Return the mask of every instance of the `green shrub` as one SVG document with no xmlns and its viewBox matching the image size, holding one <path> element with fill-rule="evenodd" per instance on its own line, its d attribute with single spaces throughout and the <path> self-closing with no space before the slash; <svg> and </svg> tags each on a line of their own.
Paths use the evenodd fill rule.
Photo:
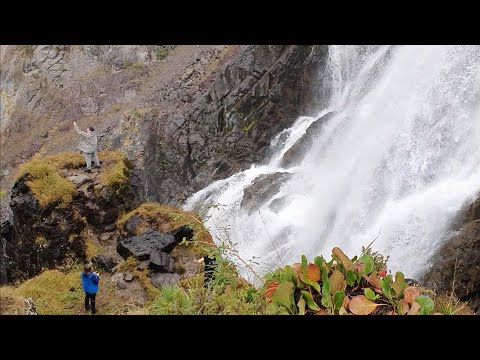
<svg viewBox="0 0 480 360">
<path fill-rule="evenodd" d="M 161 60 L 165 59 L 168 55 L 169 54 L 169 50 L 167 48 L 161 47 L 156 51 L 156 56 L 157 60 Z"/>
</svg>

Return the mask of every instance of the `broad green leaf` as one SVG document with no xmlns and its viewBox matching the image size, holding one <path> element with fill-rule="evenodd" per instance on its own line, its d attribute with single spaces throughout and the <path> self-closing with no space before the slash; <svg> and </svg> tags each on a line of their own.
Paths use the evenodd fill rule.
<svg viewBox="0 0 480 360">
<path fill-rule="evenodd" d="M 348 285 L 350 286 L 354 285 L 357 279 L 357 276 L 354 270 L 348 270 L 346 274 L 346 280 Z"/>
<path fill-rule="evenodd" d="M 297 304 L 299 311 L 298 315 L 305 315 L 305 302 L 304 297 L 300 297 L 300 298 Z"/>
<path fill-rule="evenodd" d="M 363 263 L 364 265 L 360 271 L 361 274 L 364 274 L 369 275 L 374 269 L 374 260 L 372 256 L 368 254 L 365 254 L 357 260 L 356 264 L 361 264 Z"/>
<path fill-rule="evenodd" d="M 382 281 L 382 291 L 383 293 L 391 303 L 393 302 L 393 298 L 391 288 L 391 276 L 389 273 Z"/>
<path fill-rule="evenodd" d="M 279 307 L 277 303 L 272 303 L 274 302 L 267 304 L 266 311 L 267 315 L 276 315 L 278 313 L 278 309 Z"/>
<path fill-rule="evenodd" d="M 353 270 L 353 264 L 351 260 L 346 256 L 340 248 L 336 247 L 335 246 L 332 250 L 333 257 L 334 255 L 344 267 L 347 271 L 349 270 Z"/>
<path fill-rule="evenodd" d="M 404 274 L 401 272 L 397 272 L 395 275 L 395 280 L 393 284 L 392 285 L 393 290 L 394 290 L 397 297 L 397 299 L 404 290 L 405 290 L 406 286 L 405 282 L 404 281 Z"/>
<path fill-rule="evenodd" d="M 272 299 L 272 303 L 276 303 L 280 306 L 283 306 L 288 309 L 292 309 L 292 306 L 294 303 L 293 295 L 294 287 L 293 283 L 285 281 L 279 284 L 273 294 Z"/>
<path fill-rule="evenodd" d="M 374 301 L 376 298 L 376 294 L 369 288 L 365 288 L 364 291 L 364 293 L 367 299 Z"/>
<path fill-rule="evenodd" d="M 336 291 L 333 297 L 334 306 L 335 310 L 340 310 L 342 307 L 345 296 L 346 296 L 344 291 Z"/>
<path fill-rule="evenodd" d="M 304 267 L 306 271 L 308 264 L 308 263 L 307 259 L 305 255 L 302 255 L 301 260 L 303 269 Z"/>
<path fill-rule="evenodd" d="M 428 315 L 433 312 L 434 308 L 434 303 L 432 299 L 428 296 L 422 295 L 418 296 L 415 300 L 421 306 L 419 312 L 422 315 Z"/>
<path fill-rule="evenodd" d="M 312 295 L 307 291 L 302 290 L 301 293 L 303 296 L 308 307 L 312 310 L 316 311 L 320 310 L 320 308 L 315 302 L 313 299 Z"/>
<path fill-rule="evenodd" d="M 357 315 L 367 315 L 373 312 L 380 304 L 376 304 L 367 299 L 364 295 L 359 295 L 351 299 L 349 304 L 349 308 L 351 312 Z"/>
<path fill-rule="evenodd" d="M 332 300 L 330 294 L 331 287 L 329 279 L 328 279 L 326 271 L 322 273 L 322 280 L 323 284 L 322 289 L 322 298 L 321 303 L 326 307 L 331 309 L 333 307 Z"/>
<path fill-rule="evenodd" d="M 324 258 L 321 256 L 316 256 L 314 259 L 314 264 L 318 266 L 318 268 L 321 268 L 323 263 L 324 262 L 325 262 Z"/>
<path fill-rule="evenodd" d="M 308 278 L 312 281 L 317 282 L 320 280 L 320 269 L 317 265 L 313 264 L 309 264 L 307 267 L 307 274 Z"/>
<path fill-rule="evenodd" d="M 332 295 L 336 292 L 338 291 L 345 290 L 346 285 L 344 275 L 339 271 L 335 269 L 329 279 L 330 285 L 330 294 Z"/>
</svg>

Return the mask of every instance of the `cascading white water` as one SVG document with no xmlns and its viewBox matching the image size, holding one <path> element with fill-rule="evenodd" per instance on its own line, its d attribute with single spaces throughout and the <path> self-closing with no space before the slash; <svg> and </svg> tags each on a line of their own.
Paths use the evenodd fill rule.
<svg viewBox="0 0 480 360">
<path fill-rule="evenodd" d="M 271 140 L 275 153 L 267 165 L 254 165 L 249 169 L 214 183 L 192 196 L 185 206 L 190 209 L 206 204 L 218 204 L 226 206 L 205 210 L 206 224 L 214 235 L 224 238 L 218 230 L 228 226 L 230 236 L 243 258 L 260 257 L 264 264 L 284 264 L 298 261 L 302 253 L 311 259 L 319 253 L 329 257 L 332 246 L 339 246 L 352 257 L 379 235 L 372 248 L 390 256 L 389 269 L 402 271 L 408 276 L 418 276 L 426 267 L 431 256 L 447 234 L 449 224 L 463 204 L 474 197 L 480 189 L 480 46 L 330 46 L 328 75 L 333 90 L 330 105 L 316 117 L 300 117 L 290 129 Z M 277 194 L 257 211 L 250 215 L 240 206 L 244 192 L 257 176 L 281 171 L 293 174 Z M 287 170 L 281 167 L 282 156 L 305 132 L 309 125 L 332 109 L 337 113 L 326 122 L 311 149 L 300 164 Z M 269 206 L 273 200 L 284 197 L 286 201 L 277 214 Z"/>
</svg>

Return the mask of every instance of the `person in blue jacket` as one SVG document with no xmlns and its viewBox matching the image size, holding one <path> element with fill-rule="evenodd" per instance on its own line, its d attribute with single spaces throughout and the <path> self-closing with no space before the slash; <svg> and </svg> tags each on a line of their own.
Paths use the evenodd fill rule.
<svg viewBox="0 0 480 360">
<path fill-rule="evenodd" d="M 99 274 L 98 272 L 92 272 L 92 263 L 88 263 L 84 265 L 84 269 L 80 276 L 82 280 L 82 285 L 85 292 L 85 311 L 91 310 L 91 313 L 94 314 L 97 312 L 95 308 L 95 301 L 96 293 L 98 292 Z"/>
</svg>

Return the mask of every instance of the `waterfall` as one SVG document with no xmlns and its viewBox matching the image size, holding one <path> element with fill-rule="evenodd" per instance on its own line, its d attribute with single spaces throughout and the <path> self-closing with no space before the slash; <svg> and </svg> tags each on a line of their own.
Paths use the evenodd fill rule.
<svg viewBox="0 0 480 360">
<path fill-rule="evenodd" d="M 184 207 L 200 211 L 215 238 L 224 238 L 223 228 L 228 228 L 228 234 L 243 258 L 260 257 L 258 272 L 269 270 L 264 264 L 277 265 L 298 262 L 302 253 L 310 259 L 320 254 L 330 258 L 332 246 L 340 246 L 351 258 L 378 236 L 372 248 L 390 257 L 389 269 L 402 271 L 409 277 L 418 276 L 426 269 L 431 256 L 448 235 L 449 225 L 464 203 L 473 199 L 480 189 L 480 46 L 329 46 L 327 78 L 333 91 L 328 107 L 314 117 L 300 117 L 292 126 L 273 138 L 271 143 L 273 155 L 265 165 L 254 164 L 248 169 L 216 182 L 192 196 Z M 290 173 L 276 193 L 256 210 L 250 213 L 240 205 L 245 194 L 258 176 L 279 173 Z M 331 111 L 335 112 L 322 125 L 306 155 L 293 166 L 284 169 L 282 163 L 283 155 L 306 133 L 306 129 Z M 216 203 L 218 207 L 206 207 Z"/>
</svg>

